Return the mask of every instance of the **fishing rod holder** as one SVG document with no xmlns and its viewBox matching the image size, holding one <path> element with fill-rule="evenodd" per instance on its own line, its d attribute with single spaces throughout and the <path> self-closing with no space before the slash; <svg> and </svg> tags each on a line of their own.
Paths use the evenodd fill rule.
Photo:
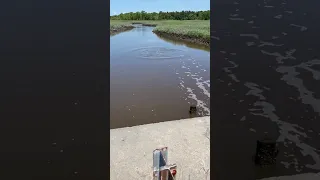
<svg viewBox="0 0 320 180">
<path fill-rule="evenodd" d="M 177 165 L 175 164 L 167 164 L 168 160 L 168 148 L 166 147 L 162 148 L 153 150 L 153 180 L 175 180 L 175 178 L 177 171 Z"/>
</svg>

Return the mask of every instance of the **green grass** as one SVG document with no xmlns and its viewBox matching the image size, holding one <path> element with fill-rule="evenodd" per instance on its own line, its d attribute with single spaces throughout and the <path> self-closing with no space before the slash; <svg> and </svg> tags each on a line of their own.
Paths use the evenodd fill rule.
<svg viewBox="0 0 320 180">
<path fill-rule="evenodd" d="M 131 21 L 127 21 L 115 20 L 111 20 L 110 23 L 110 30 L 113 29 L 121 28 L 122 27 L 131 26 Z"/>
<path fill-rule="evenodd" d="M 210 42 L 210 21 L 198 20 L 193 21 L 191 20 L 187 20 L 185 21 L 170 21 L 164 22 L 157 26 L 154 30 L 156 32 L 165 33 L 192 38 L 196 38 L 198 39 L 200 38 L 208 42 Z"/>
<path fill-rule="evenodd" d="M 123 27 L 125 26 L 129 26 L 133 23 L 139 23 L 151 25 L 156 25 L 154 32 L 165 33 L 172 35 L 179 36 L 196 39 L 201 39 L 201 40 L 206 42 L 210 42 L 210 21 L 208 20 L 186 20 L 182 21 L 174 20 L 152 21 L 133 21 L 115 20 L 111 20 L 110 23 L 110 29 L 115 28 Z"/>
</svg>

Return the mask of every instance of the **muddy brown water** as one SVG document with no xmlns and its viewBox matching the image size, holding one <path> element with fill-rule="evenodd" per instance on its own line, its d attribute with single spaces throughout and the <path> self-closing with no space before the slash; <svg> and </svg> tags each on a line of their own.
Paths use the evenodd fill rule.
<svg viewBox="0 0 320 180">
<path fill-rule="evenodd" d="M 288 175 L 320 171 L 320 133 L 319 116 L 320 112 L 319 59 L 319 16 L 319 1 L 276 0 L 241 0 L 237 1 L 225 0 L 218 0 L 213 2 L 213 9 L 211 32 L 213 48 L 210 56 L 214 56 L 211 81 L 213 88 L 211 94 L 212 101 L 211 106 L 211 132 L 212 142 L 211 147 L 213 168 L 212 179 L 236 179 L 251 180 L 266 177 Z M 254 165 L 252 159 L 256 146 L 256 141 L 266 136 L 276 139 L 280 149 L 276 165 L 262 168 Z"/>
<path fill-rule="evenodd" d="M 158 36 L 152 32 L 154 27 L 135 25 L 136 28 L 110 37 L 110 128 L 117 128 L 145 124 L 180 119 L 190 117 L 189 110 L 190 105 L 195 105 L 199 108 L 196 116 L 201 116 L 210 115 L 210 53 L 208 48 L 180 41 L 172 40 Z"/>
</svg>

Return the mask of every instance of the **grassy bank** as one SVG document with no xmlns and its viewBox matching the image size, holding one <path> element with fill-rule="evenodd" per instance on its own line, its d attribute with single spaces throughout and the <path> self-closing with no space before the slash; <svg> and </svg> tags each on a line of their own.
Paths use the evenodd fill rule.
<svg viewBox="0 0 320 180">
<path fill-rule="evenodd" d="M 120 32 L 126 31 L 134 28 L 131 24 L 133 23 L 128 21 L 123 21 L 111 20 L 110 23 L 110 35 L 112 35 L 116 34 Z"/>
<path fill-rule="evenodd" d="M 110 23 L 110 31 L 112 34 L 112 28 L 114 32 L 115 31 L 121 31 L 126 28 L 124 27 L 130 27 L 132 28 L 131 24 L 136 23 L 140 23 L 149 26 L 156 26 L 153 32 L 159 35 L 160 36 L 165 36 L 167 37 L 180 39 L 199 44 L 209 45 L 210 43 L 210 21 L 208 20 L 186 20 L 182 21 L 174 20 L 152 21 L 129 21 L 111 20 Z"/>
</svg>

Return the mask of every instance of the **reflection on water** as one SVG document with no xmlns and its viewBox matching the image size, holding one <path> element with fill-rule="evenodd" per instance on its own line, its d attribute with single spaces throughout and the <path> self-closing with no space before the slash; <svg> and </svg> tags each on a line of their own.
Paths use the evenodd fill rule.
<svg viewBox="0 0 320 180">
<path fill-rule="evenodd" d="M 140 47 L 142 48 L 138 48 L 131 50 L 131 53 L 135 55 L 135 56 L 139 58 L 152 59 L 174 59 L 185 56 L 184 55 L 184 51 L 182 50 L 169 48 L 163 47 Z"/>
<path fill-rule="evenodd" d="M 135 28 L 129 31 L 121 33 L 110 38 L 110 74 L 111 78 L 110 87 L 110 95 L 111 105 L 110 110 L 111 114 L 111 128 L 115 128 L 164 121 L 186 118 L 190 117 L 189 111 L 190 105 L 195 105 L 199 108 L 195 116 L 204 116 L 210 114 L 210 55 L 208 51 L 204 51 L 200 49 L 190 48 L 181 42 L 164 40 L 155 35 L 152 31 L 154 27 L 148 27 L 135 24 Z"/>
</svg>

